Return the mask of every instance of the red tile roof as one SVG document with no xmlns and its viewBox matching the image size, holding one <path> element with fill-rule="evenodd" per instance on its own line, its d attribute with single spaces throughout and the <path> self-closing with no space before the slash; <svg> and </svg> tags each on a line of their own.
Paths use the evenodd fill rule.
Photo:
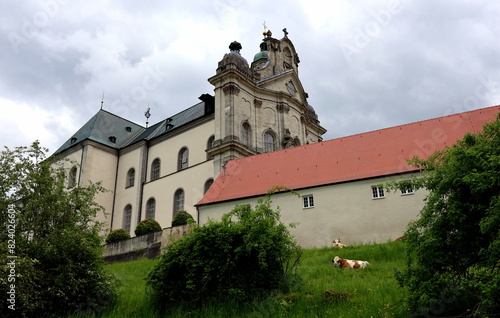
<svg viewBox="0 0 500 318">
<path fill-rule="evenodd" d="M 316 143 L 229 161 L 207 193 L 196 205 L 201 205 L 265 194 L 273 186 L 285 186 L 291 189 L 299 189 L 414 171 L 415 167 L 408 166 L 406 160 L 416 156 L 424 159 L 437 150 L 452 145 L 467 132 L 478 132 L 486 122 L 493 121 L 500 110 L 500 105 L 467 112 L 418 122 Z"/>
</svg>

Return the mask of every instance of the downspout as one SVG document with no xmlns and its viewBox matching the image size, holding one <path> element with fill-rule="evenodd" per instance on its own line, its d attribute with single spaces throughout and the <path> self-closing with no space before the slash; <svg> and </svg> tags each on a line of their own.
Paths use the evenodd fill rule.
<svg viewBox="0 0 500 318">
<path fill-rule="evenodd" d="M 144 191 L 144 187 L 147 177 L 148 167 L 149 147 L 148 143 L 146 140 L 145 151 L 146 151 L 145 156 L 145 160 L 142 166 L 146 168 L 140 169 L 144 171 L 144 174 L 141 175 L 141 182 L 139 198 L 138 213 L 138 217 L 137 224 L 139 224 L 141 220 L 142 209 L 143 195 Z M 144 158 L 144 154 L 140 157 Z"/>
<path fill-rule="evenodd" d="M 200 213 L 199 208 L 196 204 L 195 208 L 196 206 L 197 217 L 196 221 L 199 226 L 200 224 Z"/>
<path fill-rule="evenodd" d="M 85 147 L 82 142 L 81 146 L 82 148 L 82 153 L 81 157 L 79 173 L 78 180 L 78 185 L 82 186 L 81 181 L 82 174 L 82 170 L 84 165 L 83 163 L 85 150 Z"/>
<path fill-rule="evenodd" d="M 113 225 L 115 208 L 117 185 L 118 174 L 119 170 L 120 158 L 120 152 L 118 149 L 117 154 L 117 162 L 115 176 L 115 181 L 113 195 L 113 199 L 111 215 L 111 219 L 110 230 L 114 229 L 113 228 Z"/>
</svg>

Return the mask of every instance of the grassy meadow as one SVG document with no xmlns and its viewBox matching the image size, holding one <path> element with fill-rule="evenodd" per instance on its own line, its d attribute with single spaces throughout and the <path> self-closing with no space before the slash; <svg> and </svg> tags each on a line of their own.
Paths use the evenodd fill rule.
<svg viewBox="0 0 500 318">
<path fill-rule="evenodd" d="M 150 305 L 145 288 L 145 278 L 158 261 L 145 259 L 131 262 L 108 265 L 109 270 L 116 276 L 120 283 L 118 290 L 118 298 L 113 306 L 100 313 L 100 317 L 253 317 L 404 317 L 402 310 L 405 291 L 399 287 L 394 277 L 394 269 L 404 269 L 404 244 L 399 242 L 383 243 L 340 248 L 305 249 L 297 270 L 300 279 L 290 293 L 286 294 L 273 295 L 263 300 L 256 300 L 251 303 L 212 303 L 201 305 L 193 304 L 191 309 L 174 308 L 162 313 L 155 312 Z M 331 261 L 337 255 L 343 258 L 366 260 L 373 265 L 358 270 L 334 268 Z"/>
</svg>

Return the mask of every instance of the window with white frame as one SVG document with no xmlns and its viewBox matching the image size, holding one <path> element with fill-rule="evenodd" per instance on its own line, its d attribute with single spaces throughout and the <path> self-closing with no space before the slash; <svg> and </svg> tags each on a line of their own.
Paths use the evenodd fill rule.
<svg viewBox="0 0 500 318">
<path fill-rule="evenodd" d="M 189 152 L 187 148 L 185 147 L 179 151 L 178 158 L 178 171 L 188 168 L 188 164 Z"/>
<path fill-rule="evenodd" d="M 413 194 L 414 192 L 413 188 L 409 187 L 408 187 L 401 189 L 401 195 L 406 195 Z"/>
<path fill-rule="evenodd" d="M 146 207 L 146 218 L 149 218 L 154 219 L 155 217 L 155 211 L 156 203 L 154 198 L 150 198 L 147 202 Z"/>
<path fill-rule="evenodd" d="M 303 196 L 303 208 L 313 208 L 314 206 L 314 199 L 313 195 L 305 195 L 307 196 Z"/>
<path fill-rule="evenodd" d="M 372 186 L 372 195 L 373 199 L 385 198 L 384 189 L 382 187 L 374 186 Z"/>
<path fill-rule="evenodd" d="M 159 158 L 157 158 L 152 162 L 151 169 L 151 181 L 158 179 L 160 177 L 160 173 L 161 163 Z"/>
<path fill-rule="evenodd" d="M 184 210 L 184 193 L 183 189 L 179 189 L 175 192 L 174 197 L 174 217 L 177 212 Z"/>
<path fill-rule="evenodd" d="M 134 168 L 130 168 L 127 174 L 126 184 L 126 188 L 134 186 L 135 176 L 135 170 Z"/>
<path fill-rule="evenodd" d="M 210 136 L 207 142 L 207 150 L 213 147 L 214 139 L 215 141 L 215 136 L 212 135 L 211 138 Z M 209 160 L 214 158 L 212 156 L 208 154 L 208 151 L 207 154 L 206 159 Z"/>
<path fill-rule="evenodd" d="M 129 203 L 125 208 L 124 210 L 123 219 L 123 229 L 128 233 L 130 233 L 131 229 L 132 211 L 132 207 Z"/>
<path fill-rule="evenodd" d="M 268 131 L 264 133 L 264 152 L 271 152 L 276 150 L 275 142 L 275 138 L 273 133 L 269 131 Z"/>
<path fill-rule="evenodd" d="M 209 179 L 205 182 L 204 187 L 204 195 L 207 192 L 214 182 L 214 180 L 213 179 Z"/>
<path fill-rule="evenodd" d="M 77 169 L 75 165 L 74 167 L 72 167 L 69 173 L 68 184 L 68 188 L 72 188 L 76 186 L 77 173 Z"/>
</svg>

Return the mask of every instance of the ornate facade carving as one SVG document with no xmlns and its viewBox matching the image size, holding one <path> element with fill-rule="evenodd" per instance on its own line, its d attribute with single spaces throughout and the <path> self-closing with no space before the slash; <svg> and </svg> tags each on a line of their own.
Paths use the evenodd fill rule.
<svg viewBox="0 0 500 318">
<path fill-rule="evenodd" d="M 277 106 L 278 113 L 279 112 L 284 113 L 288 113 L 290 111 L 290 107 L 289 105 L 285 103 L 279 102 Z"/>
<path fill-rule="evenodd" d="M 263 104 L 262 100 L 254 99 L 254 103 L 255 107 L 260 108 L 262 107 L 262 102 Z"/>
<path fill-rule="evenodd" d="M 228 84 L 223 87 L 223 91 L 225 95 L 234 94 L 234 95 L 238 95 L 240 91 L 240 88 L 236 85 L 232 83 Z"/>
</svg>

